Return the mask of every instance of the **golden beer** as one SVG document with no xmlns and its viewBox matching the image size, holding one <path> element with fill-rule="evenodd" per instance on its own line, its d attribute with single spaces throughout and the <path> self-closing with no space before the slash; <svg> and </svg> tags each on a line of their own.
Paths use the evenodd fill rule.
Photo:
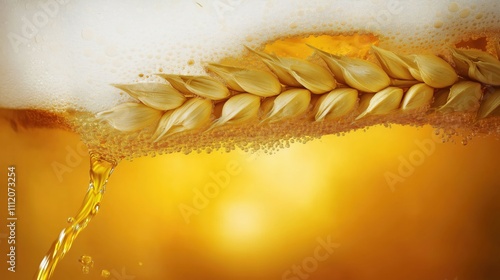
<svg viewBox="0 0 500 280">
<path fill-rule="evenodd" d="M 391 112 L 387 118 L 374 118 L 328 126 L 305 119 L 273 123 L 268 126 L 258 123 L 223 127 L 204 133 L 187 133 L 152 143 L 150 130 L 128 133 L 119 132 L 100 120 L 91 109 L 31 108 L 2 109 L 1 131 L 2 163 L 7 177 L 7 166 L 16 166 L 17 186 L 16 272 L 1 270 L 2 279 L 28 279 L 35 274 L 48 249 L 61 230 L 74 224 L 88 182 L 89 152 L 106 162 L 119 162 L 108 183 L 104 200 L 91 206 L 101 210 L 60 261 L 51 279 L 247 279 L 397 279 L 415 277 L 425 279 L 495 279 L 500 273 L 494 264 L 498 261 L 498 220 L 495 216 L 498 179 L 498 115 L 477 121 L 467 114 L 441 114 L 404 115 Z M 306 46 L 329 47 L 353 56 L 375 61 L 369 50 L 372 43 L 411 53 L 424 53 L 435 49 L 395 43 L 396 39 L 362 32 L 339 35 L 335 32 L 318 31 L 299 36 L 275 37 L 256 48 L 268 53 L 305 59 L 312 51 Z M 498 31 L 488 29 L 479 35 L 464 34 L 468 39 L 448 43 L 452 46 L 471 47 L 492 53 Z M 259 67 L 256 59 L 242 53 L 220 57 L 215 62 L 244 67 Z M 448 5 L 447 10 L 461 18 L 468 11 L 478 17 L 471 5 Z M 149 82 L 152 75 L 138 70 L 135 82 Z M 0 236 L 0 247 L 7 253 L 10 232 Z M 444 21 L 427 23 L 441 29 Z M 153 70 L 163 73 L 171 73 L 163 66 Z M 234 7 L 236 0 L 217 7 Z M 379 18 L 371 26 L 385 26 Z M 334 30 L 336 26 L 323 26 L 320 30 Z M 0 200 L 7 201 L 7 191 L 3 191 Z M 397 11 L 398 7 L 388 7 L 386 12 Z M 250 44 L 255 40 L 249 37 L 245 42 Z M 198 2 L 200 9 L 208 5 Z M 194 59 L 191 64 L 203 63 Z M 93 36 L 83 32 L 85 38 Z"/>
</svg>

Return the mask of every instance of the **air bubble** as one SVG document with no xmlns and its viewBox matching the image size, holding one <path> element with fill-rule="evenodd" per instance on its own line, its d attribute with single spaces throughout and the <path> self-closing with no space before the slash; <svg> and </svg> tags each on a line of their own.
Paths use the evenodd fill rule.
<svg viewBox="0 0 500 280">
<path fill-rule="evenodd" d="M 91 256 L 86 255 L 82 255 L 79 260 L 79 261 L 82 265 L 82 273 L 84 274 L 88 274 L 90 273 L 90 269 L 93 268 L 94 264 L 94 262 Z"/>
</svg>

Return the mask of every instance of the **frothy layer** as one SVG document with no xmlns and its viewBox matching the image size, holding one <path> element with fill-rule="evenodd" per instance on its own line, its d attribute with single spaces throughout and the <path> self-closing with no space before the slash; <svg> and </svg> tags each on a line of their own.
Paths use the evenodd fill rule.
<svg viewBox="0 0 500 280">
<path fill-rule="evenodd" d="M 283 1 L 206 0 L 192 1 L 149 1 L 147 5 L 139 1 L 31 1 L 27 4 L 8 2 L 2 4 L 1 42 L 0 95 L 0 107 L 15 108 L 61 109 L 68 107 L 96 112 L 112 107 L 128 99 L 109 84 L 155 79 L 149 75 L 160 71 L 178 74 L 204 74 L 203 67 L 206 62 L 219 60 L 228 56 L 237 56 L 244 52 L 244 45 L 256 48 L 271 40 L 289 35 L 360 32 L 370 32 L 381 36 L 381 46 L 402 52 L 412 52 L 417 49 L 437 53 L 441 52 L 451 45 L 465 38 L 498 32 L 500 25 L 500 2 L 493 0 L 471 1 L 414 1 L 410 3 L 401 1 Z"/>
</svg>

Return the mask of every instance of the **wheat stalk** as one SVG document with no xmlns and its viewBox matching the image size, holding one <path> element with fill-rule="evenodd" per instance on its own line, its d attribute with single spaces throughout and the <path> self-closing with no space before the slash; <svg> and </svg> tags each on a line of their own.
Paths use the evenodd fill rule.
<svg viewBox="0 0 500 280">
<path fill-rule="evenodd" d="M 114 86 L 124 91 L 139 102 L 126 103 L 96 115 L 100 119 L 106 121 L 119 131 L 135 131 L 150 127 L 155 131 L 151 137 L 154 141 L 180 132 L 217 130 L 226 125 L 233 125 L 251 122 L 278 122 L 308 116 L 315 122 L 325 122 L 338 121 L 356 112 L 353 122 L 354 126 L 359 119 L 389 114 L 398 110 L 403 114 L 416 111 L 423 113 L 431 111 L 443 114 L 454 112 L 467 113 L 476 112 L 477 119 L 495 116 L 500 110 L 500 90 L 494 86 L 500 85 L 500 61 L 490 54 L 480 51 L 451 49 L 455 69 L 438 55 L 401 55 L 374 46 L 373 51 L 380 65 L 356 58 L 331 54 L 313 47 L 316 53 L 325 63 L 328 68 L 305 60 L 277 56 L 249 49 L 260 57 L 270 71 L 264 71 L 210 63 L 206 68 L 221 78 L 223 82 L 210 76 L 186 76 L 170 74 L 157 74 L 170 84 L 152 83 L 142 83 Z M 222 112 L 216 113 L 215 107 L 222 108 Z"/>
</svg>

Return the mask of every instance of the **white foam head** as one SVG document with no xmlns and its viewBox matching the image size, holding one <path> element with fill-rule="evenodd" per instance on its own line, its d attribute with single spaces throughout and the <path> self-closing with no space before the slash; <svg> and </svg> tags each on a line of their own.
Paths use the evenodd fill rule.
<svg viewBox="0 0 500 280">
<path fill-rule="evenodd" d="M 164 72 L 183 74 L 203 74 L 203 62 L 216 60 L 229 55 L 236 55 L 244 50 L 244 45 L 257 47 L 270 40 L 288 35 L 329 32 L 339 33 L 362 30 L 379 34 L 394 47 L 407 50 L 409 46 L 424 47 L 431 51 L 442 51 L 447 45 L 463 35 L 500 29 L 500 4 L 497 0 L 453 1 L 388 1 L 376 0 L 354 1 L 345 0 L 301 1 L 270 0 L 266 1 L 225 0 L 169 1 L 99 1 L 39 0 L 33 1 L 4 1 L 0 16 L 0 54 L 2 63 L 0 67 L 0 107 L 17 108 L 38 108 L 42 109 L 71 107 L 95 112 L 106 109 L 127 99 L 109 84 L 134 82 L 139 73 L 152 74 L 162 68 Z M 188 61 L 194 61 L 194 65 L 188 65 Z"/>
</svg>

